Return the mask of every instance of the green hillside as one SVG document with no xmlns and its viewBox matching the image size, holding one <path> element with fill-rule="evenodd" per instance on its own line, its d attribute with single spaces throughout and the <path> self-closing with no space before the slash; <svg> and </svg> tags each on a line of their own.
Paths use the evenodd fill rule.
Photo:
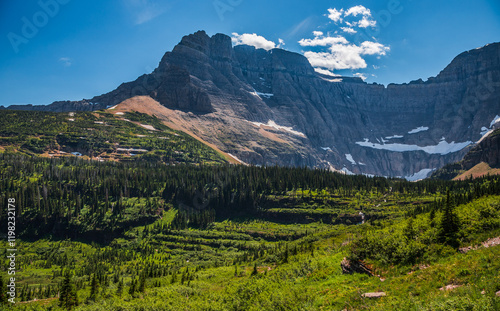
<svg viewBox="0 0 500 311">
<path fill-rule="evenodd" d="M 1 222 L 7 221 L 7 198 L 15 198 L 17 216 L 18 254 L 16 275 L 18 296 L 15 307 L 6 303 L 4 308 L 15 310 L 55 310 L 72 308 L 76 310 L 499 310 L 500 299 L 496 294 L 500 289 L 500 249 L 492 239 L 485 247 L 458 250 L 500 236 L 500 177 L 492 177 L 463 181 L 426 180 L 415 183 L 399 180 L 343 175 L 322 170 L 224 165 L 169 165 L 156 161 L 99 162 L 78 157 L 48 158 L 5 153 L 0 156 Z M 344 258 L 353 266 L 362 262 L 372 275 L 360 273 L 344 274 L 340 266 Z M 6 239 L 2 239 L 2 271 L 4 286 L 7 279 Z M 367 298 L 365 293 L 384 292 L 385 297 Z"/>
<path fill-rule="evenodd" d="M 107 111 L 64 113 L 53 113 L 49 112 L 0 110 L 0 151 L 50 157 L 80 156 L 102 161 L 151 161 L 171 164 L 182 163 L 226 163 L 222 155 L 186 134 L 170 129 L 155 117 L 135 112 L 127 112 L 119 114 L 112 114 Z"/>
</svg>

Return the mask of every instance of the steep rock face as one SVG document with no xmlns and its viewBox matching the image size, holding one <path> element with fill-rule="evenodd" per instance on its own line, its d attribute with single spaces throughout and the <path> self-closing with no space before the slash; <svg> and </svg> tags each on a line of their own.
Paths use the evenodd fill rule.
<svg viewBox="0 0 500 311">
<path fill-rule="evenodd" d="M 480 163 L 483 162 L 487 163 L 490 167 L 498 167 L 500 164 L 500 130 L 497 130 L 483 140 L 473 148 L 466 154 L 461 162 L 462 170 L 468 170 Z"/>
<path fill-rule="evenodd" d="M 449 163 L 432 174 L 431 178 L 448 180 L 455 179 L 467 179 L 471 177 L 475 178 L 489 174 L 499 174 L 500 160 L 500 124 L 496 123 L 493 127 L 496 128 L 482 138 L 480 142 L 470 149 L 460 162 Z"/>
<path fill-rule="evenodd" d="M 402 85 L 391 84 L 387 86 L 366 83 L 357 78 L 327 76 L 316 73 L 304 56 L 280 49 L 265 50 L 247 46 L 232 46 L 230 37 L 219 33 L 211 37 L 202 31 L 184 37 L 172 51 L 165 54 L 156 69 L 132 82 L 122 84 L 114 91 L 81 102 L 57 103 L 42 108 L 62 111 L 103 109 L 138 95 L 150 96 L 166 107 L 179 110 L 179 119 L 186 128 L 210 143 L 248 163 L 264 165 L 280 165 L 326 167 L 349 172 L 390 176 L 422 176 L 450 162 L 460 160 L 474 142 L 479 140 L 483 131 L 500 111 L 500 44 L 496 43 L 460 54 L 438 76 L 427 81 L 418 80 Z"/>
</svg>

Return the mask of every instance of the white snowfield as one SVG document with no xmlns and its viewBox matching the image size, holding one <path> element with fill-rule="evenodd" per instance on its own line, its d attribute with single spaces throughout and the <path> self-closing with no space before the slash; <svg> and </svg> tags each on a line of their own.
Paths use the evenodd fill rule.
<svg viewBox="0 0 500 311">
<path fill-rule="evenodd" d="M 343 167 L 339 172 L 344 174 L 347 175 L 355 175 L 354 173 L 349 170 L 345 167 Z"/>
<path fill-rule="evenodd" d="M 408 132 L 408 134 L 413 134 L 418 133 L 424 131 L 426 131 L 430 128 L 428 127 L 421 126 L 419 127 L 414 129 Z"/>
<path fill-rule="evenodd" d="M 409 176 L 405 176 L 404 178 L 409 181 L 416 181 L 421 180 L 427 178 L 430 174 L 430 173 L 434 171 L 436 169 L 423 169 Z"/>
<path fill-rule="evenodd" d="M 323 77 L 321 77 L 322 80 L 334 83 L 338 83 L 343 81 L 343 79 L 339 78 L 328 79 Z"/>
<path fill-rule="evenodd" d="M 490 124 L 489 128 L 484 127 L 484 125 L 481 129 L 481 133 L 480 131 L 481 138 L 476 142 L 477 144 L 481 142 L 493 132 L 495 128 L 499 128 L 496 126 L 495 125 L 500 122 L 500 116 L 496 115 L 494 119 L 490 122 Z"/>
<path fill-rule="evenodd" d="M 351 154 L 345 154 L 346 159 L 353 165 L 357 165 L 356 161 L 353 158 Z"/>
<path fill-rule="evenodd" d="M 254 88 L 253 92 L 251 92 L 249 93 L 255 96 L 260 98 L 263 97 L 270 99 L 269 98 L 275 95 L 271 93 L 267 93 L 257 92 Z"/>
<path fill-rule="evenodd" d="M 273 128 L 277 130 L 288 132 L 295 135 L 303 137 L 307 137 L 302 132 L 296 131 L 291 127 L 287 127 L 278 125 L 273 120 L 269 120 L 267 124 L 259 122 L 255 122 L 247 121 L 258 127 L 263 126 L 265 126 Z"/>
<path fill-rule="evenodd" d="M 499 122 L 500 122 L 500 116 L 496 115 L 496 117 L 492 120 L 490 124 L 490 128 L 495 124 Z"/>
<path fill-rule="evenodd" d="M 389 140 L 391 139 L 402 138 L 405 136 L 399 135 L 391 135 L 393 136 L 389 136 L 385 137 L 385 139 Z"/>
<path fill-rule="evenodd" d="M 328 151 L 332 149 L 329 147 L 319 147 L 322 149 L 326 151 Z"/>
<path fill-rule="evenodd" d="M 437 145 L 425 146 L 411 145 L 395 143 L 393 144 L 383 144 L 371 143 L 368 138 L 365 138 L 363 142 L 356 142 L 358 145 L 375 149 L 392 151 L 396 152 L 419 151 L 423 151 L 430 154 L 439 154 L 443 155 L 456 152 L 461 150 L 474 142 L 469 141 L 457 143 L 453 142 L 449 143 L 442 139 Z"/>
</svg>

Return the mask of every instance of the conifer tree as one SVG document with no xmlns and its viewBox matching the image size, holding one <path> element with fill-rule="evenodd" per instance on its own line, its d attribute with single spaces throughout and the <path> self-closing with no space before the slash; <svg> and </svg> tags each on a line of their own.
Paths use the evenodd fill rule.
<svg viewBox="0 0 500 311">
<path fill-rule="evenodd" d="M 117 291 L 116 293 L 118 297 L 121 297 L 123 292 L 123 281 L 121 278 L 119 282 L 118 281 Z"/>
<path fill-rule="evenodd" d="M 136 282 L 134 278 L 131 282 L 129 289 L 129 293 L 132 297 L 133 296 L 136 290 Z"/>
<path fill-rule="evenodd" d="M 61 285 L 61 287 L 59 299 L 59 306 L 68 309 L 66 310 L 70 310 L 74 307 L 78 305 L 78 301 L 76 292 L 73 285 L 71 281 L 71 276 L 69 271 L 65 273 L 64 279 Z"/>
<path fill-rule="evenodd" d="M 92 301 L 95 301 L 97 297 L 98 291 L 98 287 L 97 278 L 95 274 L 93 274 L 91 282 L 91 286 L 89 299 Z"/>
<path fill-rule="evenodd" d="M 257 265 L 255 262 L 253 270 L 251 274 L 253 276 L 258 274 Z"/>
<path fill-rule="evenodd" d="M 459 244 L 458 237 L 458 232 L 460 228 L 460 224 L 459 219 L 454 210 L 452 199 L 451 200 L 449 189 L 447 192 L 447 197 L 443 212 L 443 213 L 439 228 L 439 238 L 440 242 L 444 243 L 458 249 Z"/>
<path fill-rule="evenodd" d="M 145 289 L 145 285 L 146 277 L 144 272 L 142 272 L 140 277 L 138 291 L 144 293 Z"/>
</svg>

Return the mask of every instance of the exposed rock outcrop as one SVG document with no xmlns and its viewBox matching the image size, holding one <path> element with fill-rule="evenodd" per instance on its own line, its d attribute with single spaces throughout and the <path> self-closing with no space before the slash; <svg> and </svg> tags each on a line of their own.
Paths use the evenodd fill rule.
<svg viewBox="0 0 500 311">
<path fill-rule="evenodd" d="M 500 168 L 500 129 L 496 129 L 487 136 L 483 137 L 464 157 L 461 161 L 454 163 L 450 163 L 434 173 L 431 178 L 441 179 L 466 178 L 471 176 L 476 177 L 491 173 L 495 174 L 499 170 L 491 168 Z"/>
<path fill-rule="evenodd" d="M 387 296 L 385 292 L 368 292 L 370 293 L 366 293 L 362 294 L 362 297 L 367 298 L 379 298 Z"/>
<path fill-rule="evenodd" d="M 365 265 L 361 262 L 356 260 L 350 260 L 346 258 L 344 258 L 341 263 L 341 265 L 342 273 L 347 274 L 359 273 L 366 274 L 372 276 L 373 276 L 373 274 L 371 270 Z"/>
</svg>

